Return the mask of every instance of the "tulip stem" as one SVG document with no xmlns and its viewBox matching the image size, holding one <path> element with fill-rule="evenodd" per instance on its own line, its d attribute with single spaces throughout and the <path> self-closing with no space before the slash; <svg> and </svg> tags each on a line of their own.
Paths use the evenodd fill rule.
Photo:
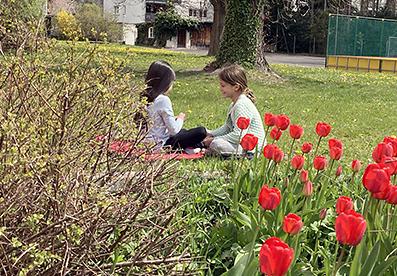
<svg viewBox="0 0 397 276">
<path fill-rule="evenodd" d="M 332 273 L 332 275 L 336 275 L 337 271 L 337 265 L 338 267 L 337 259 L 339 247 L 339 243 L 337 240 L 336 243 L 334 257 L 334 267 Z"/>
<path fill-rule="evenodd" d="M 335 276 L 337 272 L 341 265 L 345 252 L 344 247 L 342 246 L 340 255 L 339 256 L 337 263 L 335 263 L 335 274 L 334 274 Z M 335 260 L 336 262 L 336 257 Z"/>
<path fill-rule="evenodd" d="M 289 161 L 292 154 L 294 144 L 296 139 L 293 139 L 292 143 L 291 144 L 289 152 L 287 158 L 287 166 L 285 174 L 285 177 L 288 178 L 289 169 L 290 167 L 290 163 Z"/>
<path fill-rule="evenodd" d="M 263 141 L 262 144 L 261 150 L 263 150 L 263 149 L 265 145 L 266 140 L 269 128 L 271 127 L 269 126 L 268 125 L 265 131 L 265 136 Z"/>
<path fill-rule="evenodd" d="M 314 158 L 317 154 L 318 150 L 322 137 L 320 136 L 317 144 L 316 147 L 314 155 Z"/>
</svg>

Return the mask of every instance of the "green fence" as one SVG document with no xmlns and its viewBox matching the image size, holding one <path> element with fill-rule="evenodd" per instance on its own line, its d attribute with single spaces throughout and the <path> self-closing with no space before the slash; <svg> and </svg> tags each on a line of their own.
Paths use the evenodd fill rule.
<svg viewBox="0 0 397 276">
<path fill-rule="evenodd" d="M 388 57 L 397 57 L 397 21 L 395 20 L 362 17 L 330 14 L 329 19 L 328 30 L 327 55 L 367 56 Z"/>
</svg>

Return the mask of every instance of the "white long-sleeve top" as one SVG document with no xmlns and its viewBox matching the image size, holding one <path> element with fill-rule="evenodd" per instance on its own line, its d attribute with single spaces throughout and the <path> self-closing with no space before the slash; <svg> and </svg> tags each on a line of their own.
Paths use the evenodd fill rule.
<svg viewBox="0 0 397 276">
<path fill-rule="evenodd" d="M 153 103 L 149 105 L 147 109 L 149 117 L 151 121 L 151 127 L 149 130 L 147 138 L 154 141 L 158 144 L 162 145 L 172 136 L 176 135 L 182 128 L 183 124 L 183 120 L 175 118 L 173 110 L 171 101 L 168 96 L 161 94 L 155 99 Z"/>
</svg>

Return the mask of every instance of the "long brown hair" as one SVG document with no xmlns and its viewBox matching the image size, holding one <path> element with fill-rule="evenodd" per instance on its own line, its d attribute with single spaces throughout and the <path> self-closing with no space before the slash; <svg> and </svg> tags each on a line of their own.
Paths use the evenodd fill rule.
<svg viewBox="0 0 397 276">
<path fill-rule="evenodd" d="M 146 75 L 145 82 L 147 87 L 144 92 L 144 95 L 149 103 L 154 101 L 159 95 L 167 92 L 176 78 L 175 73 L 170 64 L 165 61 L 156 61 L 151 64 Z"/>
<path fill-rule="evenodd" d="M 222 69 L 219 73 L 218 76 L 221 80 L 231 85 L 239 85 L 241 89 L 241 92 L 244 94 L 254 103 L 256 102 L 256 98 L 253 93 L 253 91 L 248 88 L 248 83 L 246 75 L 244 70 L 241 66 L 234 64 L 233 65 L 227 66 L 223 68 Z"/>
</svg>

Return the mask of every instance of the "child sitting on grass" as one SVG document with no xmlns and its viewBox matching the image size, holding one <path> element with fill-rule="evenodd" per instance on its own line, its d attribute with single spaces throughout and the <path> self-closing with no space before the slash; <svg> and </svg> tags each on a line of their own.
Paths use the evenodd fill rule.
<svg viewBox="0 0 397 276">
<path fill-rule="evenodd" d="M 207 134 L 205 127 L 199 127 L 187 130 L 182 128 L 186 116 L 184 113 L 174 116 L 171 100 L 167 95 L 171 92 L 175 78 L 175 72 L 167 62 L 163 61 L 156 61 L 151 64 L 148 70 L 145 80 L 147 87 L 144 92 L 144 97 L 146 97 L 148 104 L 147 109 L 149 118 L 151 122 L 147 137 L 147 140 L 155 142 L 158 146 L 170 146 L 173 150 L 199 147 L 204 145 L 202 143 Z"/>
<path fill-rule="evenodd" d="M 258 137 L 258 147 L 260 147 L 264 144 L 265 134 L 261 116 L 254 103 L 256 101 L 252 91 L 248 88 L 246 75 L 243 69 L 237 65 L 232 65 L 222 69 L 218 75 L 220 83 L 220 90 L 223 97 L 228 98 L 232 101 L 228 109 L 226 121 L 224 125 L 216 129 L 209 132 L 203 143 L 209 148 L 209 152 L 225 156 L 229 156 L 236 153 L 241 154 L 242 150 L 239 139 L 240 137 L 241 131 L 237 126 L 237 121 L 239 117 L 246 117 L 250 119 L 250 124 L 248 129 L 244 130 L 241 137 L 247 133 L 250 133 Z"/>
</svg>

